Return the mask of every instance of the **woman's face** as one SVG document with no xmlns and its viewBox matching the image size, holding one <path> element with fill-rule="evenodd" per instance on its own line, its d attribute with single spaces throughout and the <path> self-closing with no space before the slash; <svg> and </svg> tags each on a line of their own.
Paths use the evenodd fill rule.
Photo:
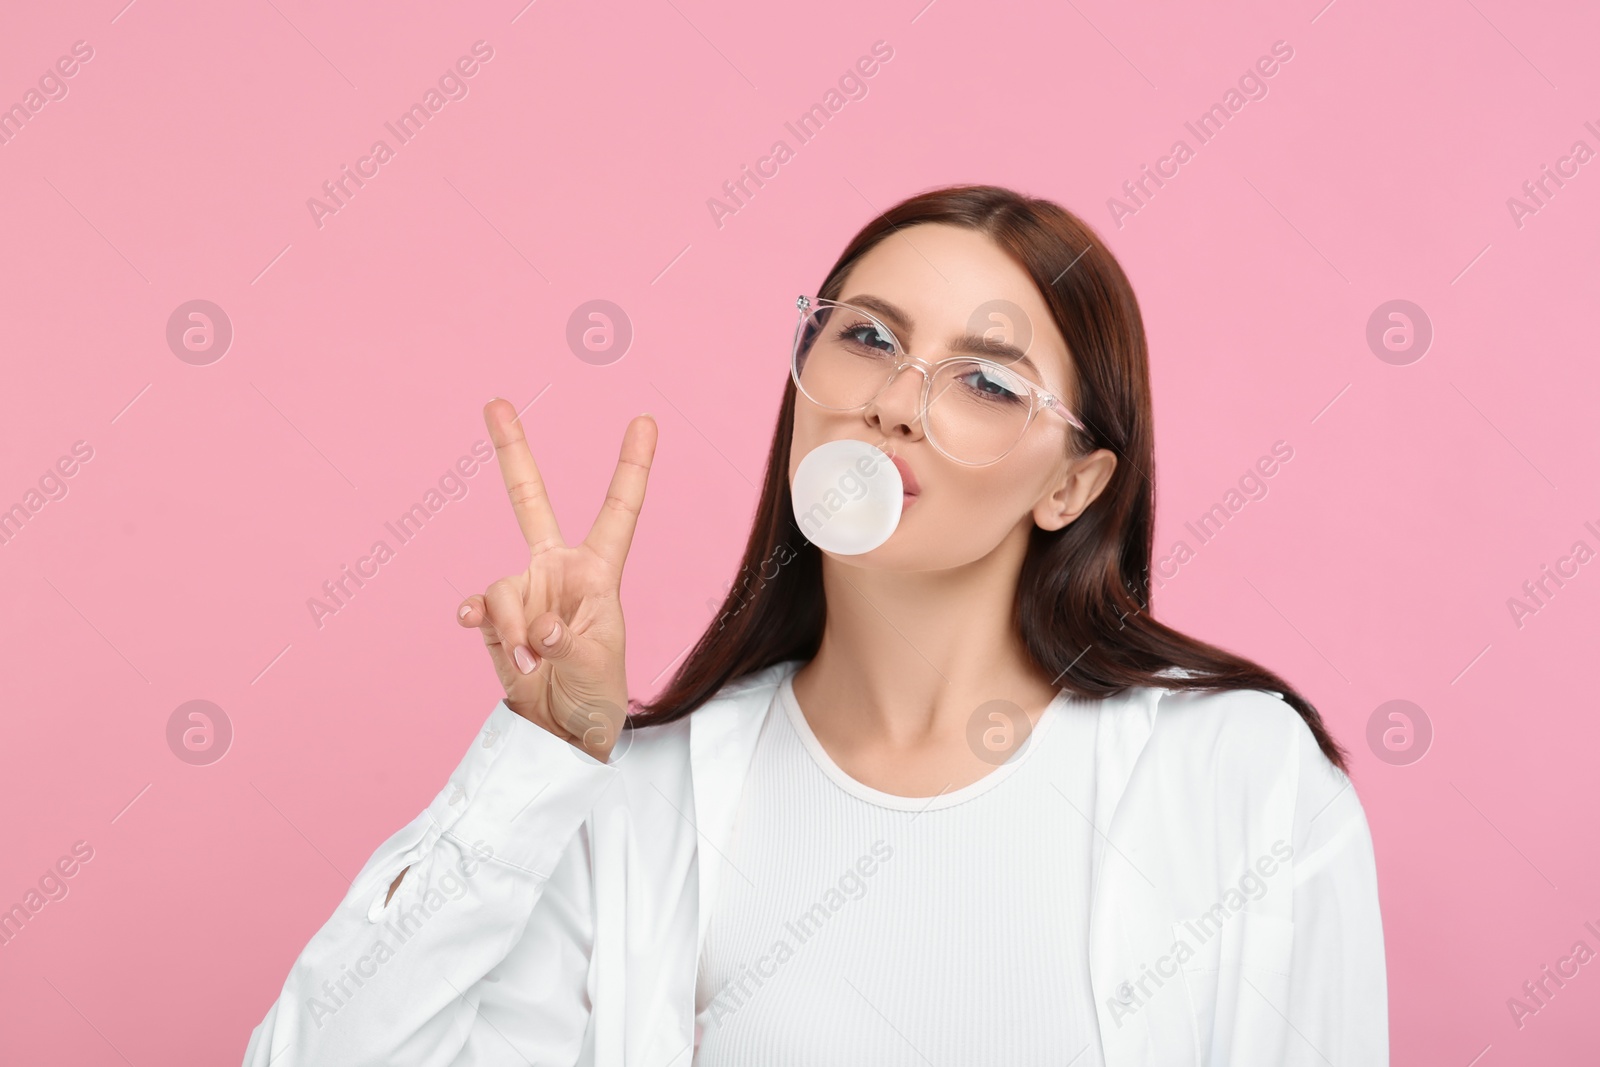
<svg viewBox="0 0 1600 1067">
<path fill-rule="evenodd" d="M 1010 536 L 1025 538 L 1032 524 L 1054 531 L 1070 522 L 1098 495 L 1114 468 L 1115 456 L 1105 449 L 1077 459 L 1068 455 L 1068 424 L 1053 413 L 1040 409 L 1010 453 L 986 466 L 969 466 L 946 457 L 928 441 L 918 411 L 924 377 L 907 366 L 877 399 L 860 411 L 842 412 L 821 408 L 797 390 L 789 469 L 790 486 L 801 460 L 819 444 L 840 439 L 863 440 L 904 461 L 919 492 L 905 501 L 900 523 L 888 541 L 871 552 L 839 558 L 878 568 L 913 571 L 956 567 L 985 557 Z M 1062 337 L 1030 277 L 986 235 L 961 227 L 926 223 L 907 228 L 875 245 L 850 271 L 837 300 L 866 308 L 891 329 L 907 353 L 931 363 L 955 354 L 974 354 L 956 347 L 957 338 L 970 333 L 988 333 L 1023 348 L 1034 367 L 1012 362 L 1005 365 L 1074 406 L 1070 358 Z"/>
</svg>

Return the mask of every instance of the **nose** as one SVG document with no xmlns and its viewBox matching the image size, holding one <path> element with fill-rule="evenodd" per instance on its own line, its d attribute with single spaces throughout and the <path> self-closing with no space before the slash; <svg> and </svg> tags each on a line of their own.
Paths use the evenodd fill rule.
<svg viewBox="0 0 1600 1067">
<path fill-rule="evenodd" d="M 903 362 L 895 370 L 889 382 L 878 396 L 865 407 L 864 416 L 867 422 L 886 437 L 913 440 L 921 439 L 925 431 L 919 409 L 928 372 L 916 362 Z"/>
</svg>

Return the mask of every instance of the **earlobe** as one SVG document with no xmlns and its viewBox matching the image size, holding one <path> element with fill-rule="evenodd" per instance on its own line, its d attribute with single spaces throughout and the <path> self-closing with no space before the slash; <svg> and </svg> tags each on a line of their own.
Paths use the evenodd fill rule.
<svg viewBox="0 0 1600 1067">
<path fill-rule="evenodd" d="M 1047 521 L 1041 522 L 1036 521 L 1039 526 L 1049 532 L 1054 532 L 1070 524 L 1077 517 L 1062 509 L 1057 509 L 1048 516 Z"/>
<path fill-rule="evenodd" d="M 1035 511 L 1035 523 L 1049 532 L 1061 529 L 1081 516 L 1101 494 L 1110 481 L 1117 462 L 1115 453 L 1102 449 L 1079 461 L 1063 482 Z"/>
<path fill-rule="evenodd" d="M 1072 505 L 1073 487 L 1073 480 L 1070 476 L 1065 483 L 1036 507 L 1034 516 L 1036 525 L 1049 532 L 1053 532 L 1064 527 L 1076 519 L 1081 509 L 1075 510 Z"/>
</svg>

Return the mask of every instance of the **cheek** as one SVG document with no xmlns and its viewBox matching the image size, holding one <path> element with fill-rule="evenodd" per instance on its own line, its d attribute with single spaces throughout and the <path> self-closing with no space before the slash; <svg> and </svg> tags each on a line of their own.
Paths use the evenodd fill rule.
<svg viewBox="0 0 1600 1067">
<path fill-rule="evenodd" d="M 795 410 L 791 435 L 788 469 L 788 480 L 791 485 L 800 463 L 811 450 L 828 441 L 855 436 L 859 436 L 850 416 L 819 411 L 809 404 L 801 403 Z"/>
<path fill-rule="evenodd" d="M 815 413 L 797 410 L 795 414 L 790 444 L 790 451 L 788 465 L 788 477 L 791 484 L 801 461 L 822 439 L 818 429 Z"/>
<path fill-rule="evenodd" d="M 1035 499 L 1024 480 L 1018 475 L 993 471 L 992 476 L 963 479 L 961 496 L 973 522 L 984 529 L 993 525 L 996 529 L 1009 528 L 1019 516 L 1030 509 Z"/>
<path fill-rule="evenodd" d="M 1021 517 L 1028 513 L 1032 501 L 1011 476 L 995 477 L 993 468 L 940 468 L 935 474 L 936 485 L 913 504 L 894 540 L 892 554 L 880 557 L 887 566 L 912 570 L 945 569 L 963 566 L 986 557 L 1013 534 Z"/>
<path fill-rule="evenodd" d="M 1050 456 L 1037 449 L 1026 452 L 1020 447 L 995 465 L 977 468 L 944 463 L 939 470 L 938 493 L 918 503 L 934 505 L 942 513 L 941 520 L 959 524 L 982 536 L 1000 537 L 1031 511 L 1045 491 Z"/>
</svg>

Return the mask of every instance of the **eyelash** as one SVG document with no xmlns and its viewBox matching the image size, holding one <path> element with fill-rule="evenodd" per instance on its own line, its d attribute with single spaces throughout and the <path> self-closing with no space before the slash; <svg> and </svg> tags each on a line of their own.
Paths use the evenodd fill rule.
<svg viewBox="0 0 1600 1067">
<path fill-rule="evenodd" d="M 862 330 L 870 330 L 876 339 L 881 337 L 877 327 L 869 323 L 856 323 L 841 329 L 837 339 L 841 341 L 851 341 L 862 345 L 867 343 L 855 336 L 856 332 Z"/>
<path fill-rule="evenodd" d="M 882 339 L 881 332 L 872 323 L 860 322 L 843 327 L 837 333 L 836 340 L 850 342 L 866 347 L 871 347 L 870 343 L 857 336 L 857 332 L 863 330 L 870 331 L 875 339 Z M 1024 394 L 1012 391 L 1002 383 L 995 382 L 1000 386 L 1000 392 L 986 391 L 974 387 L 974 391 L 987 398 L 994 399 L 1009 403 L 1020 403 L 1024 401 Z M 971 373 L 981 373 L 979 370 Z"/>
</svg>

